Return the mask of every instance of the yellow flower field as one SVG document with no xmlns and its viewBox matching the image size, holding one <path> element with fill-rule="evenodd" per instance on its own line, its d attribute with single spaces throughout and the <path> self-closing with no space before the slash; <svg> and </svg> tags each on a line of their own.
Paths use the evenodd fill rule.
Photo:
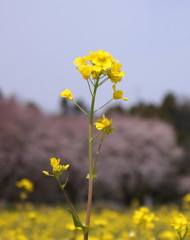
<svg viewBox="0 0 190 240">
<path fill-rule="evenodd" d="M 190 209 L 186 207 L 180 210 L 178 206 L 162 206 L 156 209 L 150 209 L 146 207 L 133 208 L 133 207 L 120 210 L 113 210 L 109 209 L 97 210 L 92 213 L 92 226 L 90 240 L 126 240 L 130 239 L 145 240 L 166 240 L 189 239 L 188 232 L 190 216 Z M 71 217 L 66 208 L 59 206 L 46 206 L 48 205 L 34 206 L 31 204 L 25 204 L 9 209 L 2 208 L 0 216 L 0 240 L 79 240 L 83 239 L 82 230 L 74 228 Z M 81 211 L 81 215 L 82 219 L 85 219 L 85 212 Z M 183 235 L 187 227 L 187 232 L 184 239 Z M 179 233 L 182 235 L 180 239 Z"/>
</svg>

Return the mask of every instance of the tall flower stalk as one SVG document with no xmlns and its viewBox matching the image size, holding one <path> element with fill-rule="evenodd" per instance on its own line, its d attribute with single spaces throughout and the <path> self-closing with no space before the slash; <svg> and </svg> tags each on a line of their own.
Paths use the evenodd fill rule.
<svg viewBox="0 0 190 240">
<path fill-rule="evenodd" d="M 93 127 L 94 115 L 94 111 L 95 99 L 98 86 L 99 78 L 99 76 L 96 80 L 94 87 L 94 90 L 92 96 L 91 106 L 89 118 L 89 177 L 88 194 L 87 206 L 86 215 L 86 226 L 89 227 L 90 227 L 90 220 L 92 204 L 93 185 L 93 176 L 94 172 L 93 165 Z M 87 240 L 88 238 L 88 232 L 86 232 L 84 236 L 84 240 Z"/>
<path fill-rule="evenodd" d="M 90 228 L 90 222 L 92 205 L 93 189 L 93 183 L 96 176 L 96 166 L 102 144 L 105 137 L 110 134 L 114 130 L 112 126 L 112 120 L 110 120 L 104 115 L 94 123 L 94 114 L 107 105 L 113 100 L 121 99 L 125 101 L 129 99 L 124 97 L 123 98 L 123 93 L 121 90 L 117 90 L 116 86 L 118 82 L 122 81 L 122 77 L 126 74 L 121 69 L 122 65 L 118 62 L 120 61 L 114 59 L 110 53 L 102 50 L 98 50 L 97 52 L 90 51 L 90 54 L 86 56 L 76 58 L 74 62 L 73 62 L 82 76 L 87 82 L 88 87 L 91 95 L 91 102 L 90 111 L 86 112 L 75 100 L 71 91 L 68 88 L 61 92 L 61 97 L 66 98 L 71 101 L 88 117 L 89 125 L 89 148 L 88 152 L 89 160 L 89 171 L 87 175 L 88 183 L 88 196 L 86 214 L 86 219 L 85 226 L 82 222 L 76 210 L 70 200 L 66 192 L 65 188 L 67 181 L 61 185 L 60 176 L 70 165 L 64 165 L 66 166 L 60 164 L 60 159 L 52 158 L 50 160 L 50 164 L 52 167 L 52 173 L 45 171 L 42 172 L 49 176 L 54 176 L 63 191 L 64 195 L 69 206 L 69 212 L 71 213 L 75 227 L 79 227 L 83 230 L 84 240 L 88 240 Z M 108 81 L 109 79 L 112 83 L 113 94 L 111 99 L 107 102 L 97 109 L 95 109 L 95 101 L 97 92 L 100 87 Z M 93 145 L 95 139 L 99 138 L 99 145 L 95 156 L 93 156 Z M 93 130 L 94 124 L 99 133 L 93 135 Z"/>
</svg>

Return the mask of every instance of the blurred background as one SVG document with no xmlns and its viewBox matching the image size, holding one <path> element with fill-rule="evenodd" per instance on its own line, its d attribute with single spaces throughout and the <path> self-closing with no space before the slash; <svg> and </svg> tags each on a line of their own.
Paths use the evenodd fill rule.
<svg viewBox="0 0 190 240">
<path fill-rule="evenodd" d="M 67 187 L 70 196 L 74 202 L 81 203 L 87 198 L 87 173 L 88 143 L 87 120 L 75 106 L 59 97 L 60 92 L 66 88 L 70 89 L 79 103 L 87 110 L 89 106 L 90 96 L 86 82 L 81 77 L 72 62 L 76 57 L 88 55 L 89 50 L 95 51 L 102 49 L 109 52 L 122 63 L 126 75 L 117 88 L 124 90 L 124 96 L 129 98 L 128 102 L 116 101 L 105 109 L 106 115 L 113 119 L 114 132 L 104 142 L 98 165 L 97 173 L 98 177 L 95 182 L 94 202 L 110 202 L 110 204 L 128 204 L 137 199 L 142 203 L 152 203 L 175 202 L 184 194 L 190 192 L 190 83 L 189 79 L 190 73 L 190 17 L 189 12 L 190 4 L 188 0 L 179 1 L 175 0 L 162 1 L 140 0 L 128 0 L 66 1 L 62 0 L 18 1 L 9 0 L 0 2 L 0 109 L 0 201 L 16 201 L 20 198 L 15 183 L 22 178 L 29 178 L 34 184 L 34 191 L 29 197 L 31 201 L 52 203 L 63 201 L 63 196 L 54 179 L 42 175 L 42 170 L 49 170 L 49 158 L 54 157 L 61 158 L 64 164 L 71 164 L 67 175 L 69 179 Z M 99 107 L 112 97 L 112 91 L 111 83 L 107 83 L 99 90 L 96 106 Z"/>
</svg>

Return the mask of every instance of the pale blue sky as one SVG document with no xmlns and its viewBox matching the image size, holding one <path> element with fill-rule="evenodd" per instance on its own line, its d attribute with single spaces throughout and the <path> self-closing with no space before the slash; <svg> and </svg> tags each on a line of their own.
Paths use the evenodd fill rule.
<svg viewBox="0 0 190 240">
<path fill-rule="evenodd" d="M 59 92 L 67 88 L 71 89 L 76 97 L 89 101 L 90 97 L 86 83 L 75 68 L 72 62 L 76 57 L 87 55 L 89 50 L 95 51 L 101 49 L 108 51 L 123 64 L 123 69 L 127 73 L 118 87 L 124 90 L 125 94 L 130 100 L 126 105 L 132 104 L 141 99 L 150 102 L 159 103 L 166 92 L 171 91 L 177 94 L 189 96 L 190 90 L 190 0 L 98 0 L 94 1 L 82 0 L 0 0 L 0 88 L 6 96 L 16 95 L 20 99 L 26 101 L 33 101 L 46 111 L 55 112 L 59 106 Z M 111 83 L 108 82 L 100 92 L 97 102 L 98 106 L 110 99 L 112 94 Z"/>
</svg>

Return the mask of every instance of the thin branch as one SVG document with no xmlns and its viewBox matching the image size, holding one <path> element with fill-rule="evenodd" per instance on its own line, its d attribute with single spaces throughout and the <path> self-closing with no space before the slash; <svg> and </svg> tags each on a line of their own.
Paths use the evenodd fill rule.
<svg viewBox="0 0 190 240">
<path fill-rule="evenodd" d="M 100 131 L 92 138 L 92 142 L 94 140 L 100 135 L 101 131 Z"/>
<path fill-rule="evenodd" d="M 99 83 L 98 88 L 100 86 L 110 78 L 105 78 L 107 79 L 101 80 L 103 81 Z"/>
<path fill-rule="evenodd" d="M 93 96 L 91 88 L 89 83 L 89 79 L 87 79 L 88 86 L 91 94 L 91 96 Z"/>
<path fill-rule="evenodd" d="M 90 81 L 93 86 L 94 86 L 94 84 L 91 78 L 90 77 Z"/>
<path fill-rule="evenodd" d="M 98 111 L 104 107 L 108 104 L 113 100 L 113 98 L 111 99 L 106 103 L 102 106 L 96 110 L 95 109 L 94 113 Z"/>
<path fill-rule="evenodd" d="M 64 188 L 63 188 L 61 183 L 59 177 L 56 177 L 58 183 L 63 192 L 65 198 L 68 204 L 77 217 L 80 222 L 81 222 L 80 217 L 79 217 L 77 212 L 74 207 L 67 194 Z"/>
<path fill-rule="evenodd" d="M 96 154 L 96 156 L 93 167 L 93 173 L 95 173 L 96 169 L 97 159 L 98 161 L 100 151 L 102 146 L 103 141 L 105 136 L 103 133 L 100 139 L 100 141 Z"/>
<path fill-rule="evenodd" d="M 89 114 L 78 104 L 73 100 L 73 102 L 85 115 L 89 117 Z"/>
</svg>

